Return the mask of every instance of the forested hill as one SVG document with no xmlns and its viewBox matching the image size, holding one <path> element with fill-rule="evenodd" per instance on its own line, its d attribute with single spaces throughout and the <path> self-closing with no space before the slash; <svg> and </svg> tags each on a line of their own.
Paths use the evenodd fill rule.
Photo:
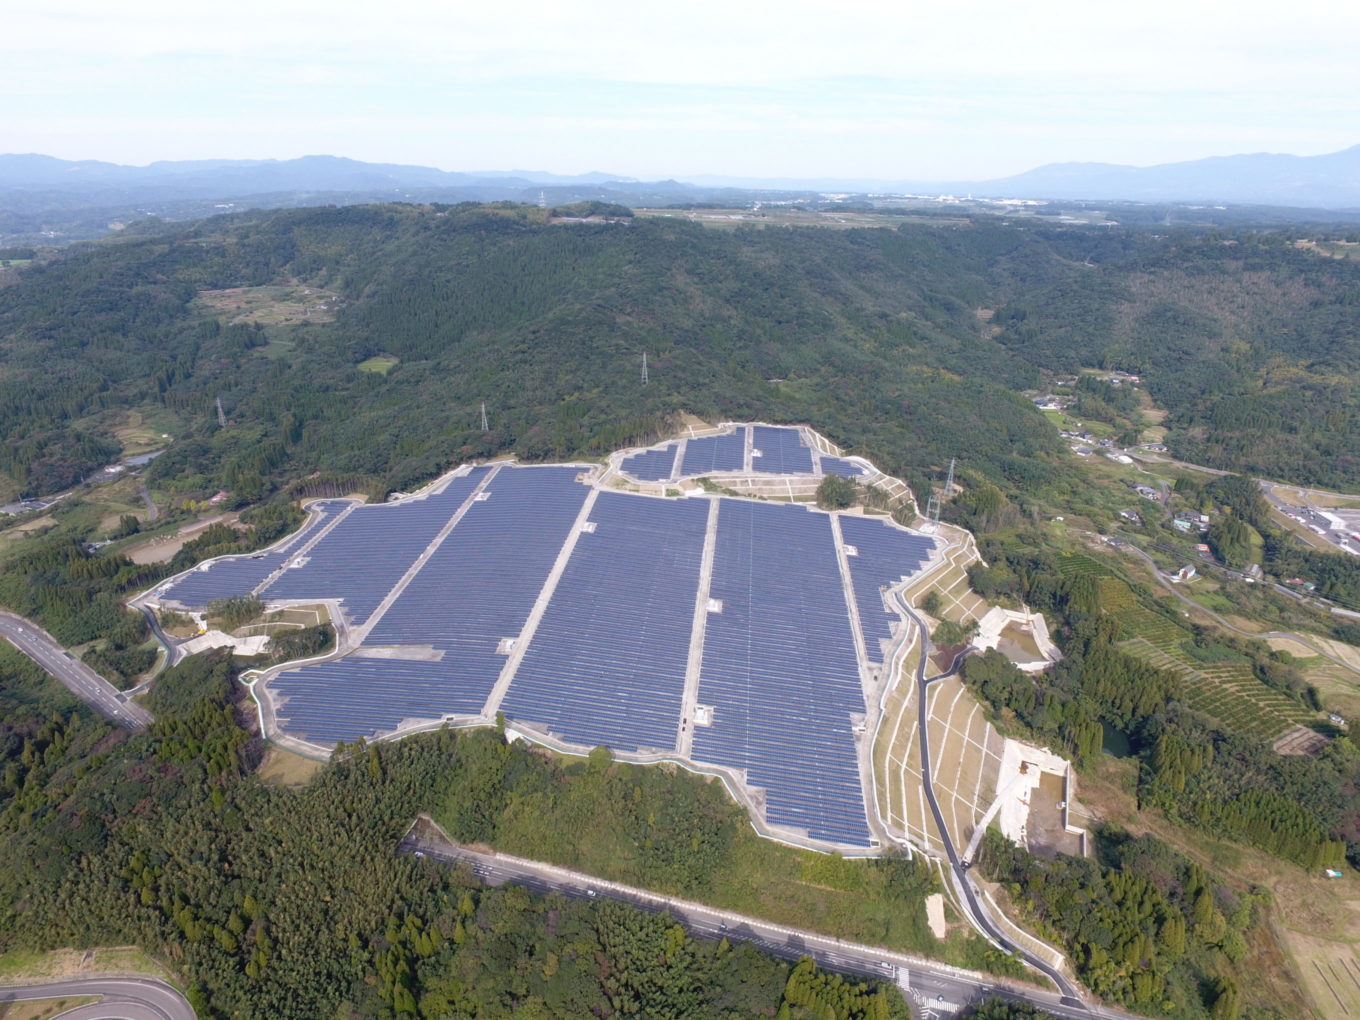
<svg viewBox="0 0 1360 1020">
<path fill-rule="evenodd" d="M 0 378 L 0 434 L 9 439 L 0 468 L 27 491 L 50 491 L 110 454 L 106 442 L 122 408 L 168 411 L 176 441 L 154 467 L 163 484 L 224 488 L 252 499 L 281 480 L 317 472 L 401 489 L 465 458 L 511 450 L 527 460 L 602 453 L 624 442 L 652 437 L 681 408 L 705 417 L 806 421 L 897 470 L 925 468 L 955 455 L 1011 485 L 1043 478 L 1056 439 L 1016 389 L 1037 384 L 1038 372 L 982 335 L 975 309 L 1057 260 L 1038 237 L 996 226 L 834 232 L 814 229 L 722 232 L 668 219 L 556 223 L 534 208 L 382 206 L 305 210 L 212 221 L 162 236 L 100 244 L 21 271 L 17 284 L 0 289 L 0 334 L 6 371 Z M 219 430 L 213 401 L 220 395 L 230 425 Z M 640 381 L 642 353 L 648 353 L 650 384 Z M 478 428 L 484 400 L 492 430 Z"/>
<path fill-rule="evenodd" d="M 0 493 L 53 492 L 117 453 L 116 432 L 132 408 L 175 440 L 153 467 L 159 487 L 188 494 L 223 488 L 247 502 L 306 475 L 376 491 L 409 487 L 455 462 L 505 451 L 530 459 L 592 455 L 658 434 L 684 409 L 703 417 L 803 421 L 916 483 L 952 456 L 1011 491 L 1045 484 L 1065 456 L 1052 429 L 1016 390 L 1040 385 L 1039 365 L 1065 369 L 1104 362 L 1146 370 L 1154 392 L 1173 406 L 1176 450 L 1217 463 L 1286 477 L 1346 481 L 1353 468 L 1330 454 L 1323 470 L 1302 456 L 1333 441 L 1355 450 L 1354 377 L 1356 264 L 1244 236 L 1231 241 L 979 222 L 880 229 L 706 229 L 676 218 L 621 218 L 611 222 L 563 222 L 531 207 L 389 205 L 258 213 L 91 245 L 0 273 Z M 1293 438 L 1234 445 L 1244 422 L 1271 421 L 1279 408 Z M 999 337 L 979 312 L 1001 308 Z M 214 402 L 220 396 L 229 425 L 219 428 Z M 483 400 L 492 428 L 478 428 Z M 645 350 L 651 383 L 639 378 Z"/>
<path fill-rule="evenodd" d="M 1005 329 L 997 338 L 1013 351 L 1042 366 L 1065 369 L 1092 365 L 1142 374 L 1156 402 L 1169 410 L 1170 446 L 1182 459 L 1251 474 L 1353 490 L 1360 482 L 1360 260 L 1355 243 L 1291 243 L 1277 234 L 1140 237 L 1135 244 L 1095 253 L 1082 273 L 1034 290 L 1000 310 L 994 321 Z"/>
</svg>

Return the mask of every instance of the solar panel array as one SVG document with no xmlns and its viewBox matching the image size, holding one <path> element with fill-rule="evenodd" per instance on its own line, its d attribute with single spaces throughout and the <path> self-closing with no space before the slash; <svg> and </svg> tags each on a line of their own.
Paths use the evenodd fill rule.
<svg viewBox="0 0 1360 1020">
<path fill-rule="evenodd" d="M 681 471 L 682 476 L 692 476 L 724 471 L 735 472 L 744 470 L 747 428 L 741 427 L 731 434 L 690 439 L 686 442 Z"/>
<path fill-rule="evenodd" d="M 442 663 L 393 659 L 374 659 L 349 657 L 285 671 L 270 682 L 270 690 L 284 700 L 276 713 L 283 728 L 291 735 L 317 742 L 347 741 L 392 730 L 405 718 L 437 718 L 445 712 L 462 711 L 458 701 L 449 697 L 447 681 L 439 674 Z M 472 711 L 480 711 L 480 701 Z"/>
<path fill-rule="evenodd" d="M 326 501 L 312 504 L 310 517 L 302 529 L 291 537 L 280 549 L 214 561 L 204 570 L 193 571 L 162 590 L 167 598 L 174 599 L 189 607 L 201 607 L 215 600 L 247 595 L 262 583 L 271 573 L 282 565 L 290 551 L 307 540 L 308 536 L 330 521 L 347 504 L 342 501 Z"/>
<path fill-rule="evenodd" d="M 621 464 L 621 469 L 641 481 L 663 481 L 671 478 L 675 463 L 678 446 L 672 443 L 656 450 L 647 450 L 624 459 Z"/>
<path fill-rule="evenodd" d="M 836 475 L 843 477 L 858 477 L 866 474 L 865 469 L 861 466 L 845 459 L 824 456 L 820 458 L 821 473 Z"/>
<path fill-rule="evenodd" d="M 794 428 L 784 428 L 765 426 L 754 426 L 753 446 L 762 452 L 760 457 L 753 459 L 752 468 L 760 473 L 784 475 L 813 473 L 812 451 L 804 442 L 801 430 Z"/>
<path fill-rule="evenodd" d="M 766 790 L 766 816 L 769 823 L 804 828 L 813 836 L 856 845 L 867 845 L 869 837 L 850 714 L 865 711 L 858 668 L 829 517 L 798 507 L 722 499 L 710 595 L 723 603 L 721 613 L 708 613 L 698 702 L 714 707 L 713 725 L 694 730 L 693 758 L 747 770 L 750 784 Z"/>
<path fill-rule="evenodd" d="M 267 599 L 340 598 L 351 623 L 362 625 L 460 507 L 465 513 L 365 639 L 365 647 L 406 646 L 407 652 L 370 652 L 287 670 L 271 681 L 280 723 L 288 733 L 322 743 L 390 732 L 405 720 L 479 714 L 508 661 L 506 639 L 521 640 L 526 621 L 592 489 L 578 482 L 576 466 L 502 467 L 487 482 L 483 499 L 467 501 L 494 468 L 483 466 L 449 482 L 443 492 L 400 504 L 357 507 L 312 549 L 304 566 L 285 570 L 262 590 Z M 842 844 L 866 846 L 870 838 L 851 717 L 865 711 L 853 636 L 830 518 L 800 506 L 720 499 L 710 597 L 720 605 L 706 615 L 698 702 L 713 707 L 713 725 L 694 729 L 692 759 L 744 770 L 751 787 L 764 791 L 766 820 Z M 541 726 L 568 743 L 639 751 L 676 746 L 710 499 L 660 499 L 601 490 L 501 705 L 510 717 Z M 842 516 L 842 540 L 858 551 L 846 561 L 868 656 L 878 662 L 895 616 L 886 609 L 881 589 L 920 571 L 935 543 L 874 518 Z M 814 452 L 795 428 L 744 425 L 731 434 L 687 440 L 679 475 L 743 470 L 748 437 L 761 452 L 752 469 L 761 474 L 814 474 L 864 475 L 864 467 Z M 191 605 L 245 593 L 263 584 L 307 538 L 301 532 L 276 551 L 220 562 L 180 579 L 167 594 Z M 641 480 L 660 481 L 677 472 L 678 443 L 626 457 L 621 468 Z M 310 533 L 332 521 L 344 501 L 320 502 Z"/>
<path fill-rule="evenodd" d="M 863 517 L 843 516 L 840 521 L 843 542 L 857 549 L 857 555 L 847 558 L 864 642 L 868 658 L 879 663 L 883 657 L 880 641 L 892 638 L 890 623 L 901 618 L 886 607 L 881 588 L 894 585 L 920 571 L 934 549 L 934 539 L 905 532 L 884 521 Z"/>
<path fill-rule="evenodd" d="M 281 673 L 270 686 L 288 698 L 285 726 L 322 740 L 349 739 L 390 729 L 405 717 L 438 718 L 446 714 L 478 715 L 507 660 L 497 649 L 504 638 L 518 638 L 590 490 L 575 480 L 580 470 L 573 467 L 502 468 L 483 490 L 490 496 L 472 505 L 367 636 L 365 646 L 428 645 L 444 653 L 439 662 L 395 659 L 342 659 Z"/>
<path fill-rule="evenodd" d="M 591 511 L 594 533 L 582 533 L 502 706 L 508 716 L 542 724 L 564 740 L 589 746 L 603 744 L 618 749 L 673 748 L 680 714 L 696 592 L 709 508 L 708 500 L 659 500 L 602 491 Z"/>
<path fill-rule="evenodd" d="M 362 625 L 491 469 L 483 465 L 449 482 L 443 492 L 396 504 L 376 504 L 357 507 L 309 551 L 306 564 L 286 571 L 264 591 L 270 599 L 343 599 L 343 609 L 352 626 Z"/>
</svg>

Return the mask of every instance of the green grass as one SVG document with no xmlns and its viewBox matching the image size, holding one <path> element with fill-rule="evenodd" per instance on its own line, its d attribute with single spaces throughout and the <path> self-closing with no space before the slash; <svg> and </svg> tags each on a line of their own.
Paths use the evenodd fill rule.
<svg viewBox="0 0 1360 1020">
<path fill-rule="evenodd" d="M 399 359 L 393 356 L 385 355 L 375 355 L 358 364 L 357 368 L 361 371 L 370 372 L 385 375 L 399 363 Z"/>
<path fill-rule="evenodd" d="M 921 952 L 960 965 L 977 965 L 976 937 L 958 931 L 941 943 L 928 931 L 923 898 L 937 879 L 905 891 L 890 884 L 892 871 L 880 862 L 848 859 L 794 848 L 756 835 L 742 810 L 733 805 L 717 782 L 669 767 L 611 764 L 606 775 L 580 759 L 561 758 L 566 772 L 547 789 L 512 799 L 499 813 L 490 842 L 498 850 L 579 870 L 596 876 L 702 902 L 763 919 L 910 952 Z M 670 813 L 697 799 L 728 818 L 720 850 L 696 833 L 689 854 L 706 859 L 701 877 L 692 882 L 668 877 L 674 869 L 656 867 L 650 847 L 671 838 L 666 828 L 677 823 Z M 633 815 L 650 819 L 646 842 L 639 842 Z M 435 811 L 434 819 L 449 828 L 457 823 Z"/>
</svg>

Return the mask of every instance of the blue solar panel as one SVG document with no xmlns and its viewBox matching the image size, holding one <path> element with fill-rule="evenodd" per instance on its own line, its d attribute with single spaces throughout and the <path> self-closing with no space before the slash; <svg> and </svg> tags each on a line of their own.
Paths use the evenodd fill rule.
<svg viewBox="0 0 1360 1020">
<path fill-rule="evenodd" d="M 881 590 L 883 586 L 893 586 L 919 572 L 928 560 L 935 546 L 934 539 L 908 533 L 885 521 L 865 517 L 841 516 L 840 524 L 843 541 L 857 550 L 857 555 L 847 558 L 867 657 L 879 663 L 884 658 L 881 642 L 892 638 L 890 624 L 900 619 L 898 614 L 887 609 Z"/>
<path fill-rule="evenodd" d="M 566 741 L 591 746 L 602 744 L 621 750 L 674 747 L 682 700 L 696 593 L 709 507 L 708 500 L 662 500 L 602 492 L 591 510 L 596 531 L 581 535 L 502 706 L 509 716 L 542 724 Z"/>
<path fill-rule="evenodd" d="M 686 440 L 681 476 L 692 476 L 725 471 L 744 471 L 747 428 L 743 427 L 730 434 Z"/>
<path fill-rule="evenodd" d="M 812 836 L 867 846 L 869 835 L 850 714 L 865 712 L 858 666 L 829 517 L 798 507 L 722 499 L 710 596 L 723 602 L 721 612 L 707 615 L 699 703 L 714 706 L 713 725 L 694 730 L 694 758 L 747 770 L 750 784 L 765 789 L 768 822 L 807 828 Z"/>
<path fill-rule="evenodd" d="M 661 449 L 645 451 L 624 459 L 621 464 L 622 470 L 643 481 L 663 481 L 671 478 L 678 448 L 677 444 L 668 444 Z"/>
<path fill-rule="evenodd" d="M 487 499 L 473 504 L 371 631 L 365 646 L 426 645 L 444 653 L 439 662 L 352 658 L 287 671 L 271 682 L 274 690 L 289 697 L 286 728 L 306 733 L 314 740 L 351 739 L 389 729 L 402 717 L 438 718 L 446 714 L 478 715 L 507 660 L 497 649 L 503 638 L 518 638 L 590 489 L 575 481 L 580 469 L 571 467 L 502 468 L 486 487 Z"/>
<path fill-rule="evenodd" d="M 343 599 L 343 609 L 352 626 L 363 624 L 491 469 L 483 465 L 449 482 L 442 492 L 395 504 L 376 504 L 357 507 L 310 551 L 303 565 L 286 570 L 264 590 L 269 599 Z"/>
<path fill-rule="evenodd" d="M 442 662 L 346 658 L 283 672 L 270 683 L 270 690 L 284 702 L 276 711 L 282 727 L 291 735 L 323 743 L 369 737 L 394 729 L 403 719 L 436 719 L 447 713 L 475 713 L 482 707 L 479 700 L 471 710 L 465 701 L 452 696 L 440 669 Z"/>
<path fill-rule="evenodd" d="M 784 475 L 813 473 L 812 450 L 804 444 L 800 429 L 763 426 L 753 426 L 753 446 L 761 452 L 761 457 L 753 459 L 752 469 L 761 473 Z"/>
<path fill-rule="evenodd" d="M 289 553 L 327 523 L 348 504 L 343 501 L 320 501 L 309 506 L 310 517 L 303 528 L 266 551 L 214 561 L 169 582 L 161 589 L 165 597 L 191 607 L 203 606 L 214 600 L 247 595 L 283 564 Z"/>
<path fill-rule="evenodd" d="M 858 477 L 866 474 L 865 468 L 850 461 L 833 457 L 821 457 L 820 464 L 823 474 L 830 474 L 845 477 Z"/>
</svg>

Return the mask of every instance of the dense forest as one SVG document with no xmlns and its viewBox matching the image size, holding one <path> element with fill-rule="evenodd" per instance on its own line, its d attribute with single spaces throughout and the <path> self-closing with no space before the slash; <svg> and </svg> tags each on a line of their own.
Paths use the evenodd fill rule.
<svg viewBox="0 0 1360 1020">
<path fill-rule="evenodd" d="M 1158 840 L 1103 834 L 1100 859 L 1064 857 L 1054 862 L 1034 856 L 992 832 L 983 843 L 980 865 L 989 876 L 1006 884 L 1024 902 L 1031 918 L 1065 946 L 1084 982 L 1097 993 L 1138 1010 L 1173 1016 L 1205 1016 L 1217 1020 L 1236 1020 L 1242 1004 L 1231 966 L 1246 958 L 1249 938 L 1268 895 L 1238 896 Z"/>
<path fill-rule="evenodd" d="M 420 808 L 443 803 L 455 834 L 467 839 L 482 831 L 486 770 L 508 769 L 523 778 L 549 767 L 542 757 L 508 745 L 492 730 L 458 737 L 447 731 L 391 745 L 347 748 L 301 791 L 267 785 L 252 776 L 260 741 L 241 725 L 231 663 L 221 656 L 198 656 L 162 676 L 150 701 L 158 719 L 148 733 L 131 737 L 88 714 L 17 653 L 0 647 L 0 841 L 7 865 L 0 873 L 0 950 L 135 943 L 166 959 L 183 973 L 200 1017 L 561 1017 L 640 1015 L 669 1018 L 835 1018 L 839 1020 L 907 1020 L 906 1006 L 894 986 L 860 982 L 764 956 L 744 944 L 691 939 L 673 920 L 612 903 L 535 896 L 515 887 L 484 888 L 468 874 L 395 853 L 397 841 Z M 676 853 L 654 865 L 664 873 L 678 866 Z M 656 836 L 680 845 L 663 822 Z M 683 816 L 688 798 L 671 791 Z M 732 827 L 730 803 L 721 824 Z"/>
<path fill-rule="evenodd" d="M 1061 454 L 1051 429 L 1015 390 L 1042 385 L 1039 370 L 1102 366 L 1145 372 L 1153 395 L 1171 410 L 1172 448 L 1190 459 L 1295 480 L 1341 484 L 1357 478 L 1356 321 L 1360 267 L 1288 245 L 1276 234 L 1159 235 L 1140 229 L 1094 231 L 992 221 L 841 231 L 801 228 L 713 230 L 668 217 L 561 223 L 529 207 L 389 205 L 253 213 L 66 249 L 28 264 L 0 294 L 0 345 L 8 370 L 0 385 L 0 472 L 18 493 L 54 492 L 117 455 L 114 427 L 126 408 L 158 413 L 176 430 L 170 450 L 151 469 L 161 487 L 200 494 L 223 487 L 245 504 L 313 471 L 375 490 L 406 488 L 456 461 L 508 450 L 528 459 L 599 455 L 622 443 L 652 438 L 682 409 L 706 417 L 805 421 L 917 484 L 952 455 L 1005 489 L 1042 487 Z M 297 311 L 237 311 L 233 300 L 267 293 Z M 1128 398 L 1091 389 L 1080 396 L 1091 407 Z M 214 405 L 220 396 L 230 426 L 219 430 Z M 642 352 L 649 357 L 649 384 L 639 380 Z M 492 428 L 478 428 L 484 400 Z"/>
<path fill-rule="evenodd" d="M 1037 365 L 1065 371 L 1087 366 L 1140 374 L 1156 402 L 1170 411 L 1168 442 L 1173 453 L 1190 462 L 1325 487 L 1352 488 L 1360 482 L 1360 400 L 1354 381 L 1360 362 L 1360 265 L 1291 243 L 1283 233 L 1177 231 L 1169 234 L 1131 233 L 1091 246 L 1085 272 L 1033 290 L 999 308 L 994 322 L 1002 328 L 997 341 Z"/>
<path fill-rule="evenodd" d="M 382 207 L 307 210 L 210 221 L 159 236 L 68 249 L 57 259 L 25 269 L 16 285 L 0 289 L 0 339 L 10 371 L 0 383 L 0 468 L 25 492 L 51 491 L 108 458 L 104 438 L 122 408 L 140 407 L 180 422 L 170 449 L 150 469 L 159 487 L 186 492 L 229 491 L 246 502 L 313 471 L 383 490 L 405 488 L 467 458 L 510 450 L 529 460 L 601 454 L 625 442 L 651 438 L 681 409 L 707 417 L 807 421 L 895 470 L 921 472 L 955 454 L 1011 485 L 1042 482 L 1059 447 L 1037 412 L 1013 391 L 1039 383 L 1036 370 L 983 337 L 975 309 L 1062 264 L 1033 233 L 982 223 L 959 229 L 714 231 L 668 218 L 556 225 L 529 207 Z M 334 296 L 314 321 L 265 322 L 221 313 L 220 294 L 269 285 Z M 214 401 L 220 396 L 230 425 L 219 430 Z M 382 355 L 385 372 L 360 370 L 368 359 Z M 648 353 L 650 383 L 639 381 L 642 352 Z M 484 400 L 492 430 L 478 429 Z"/>
</svg>

